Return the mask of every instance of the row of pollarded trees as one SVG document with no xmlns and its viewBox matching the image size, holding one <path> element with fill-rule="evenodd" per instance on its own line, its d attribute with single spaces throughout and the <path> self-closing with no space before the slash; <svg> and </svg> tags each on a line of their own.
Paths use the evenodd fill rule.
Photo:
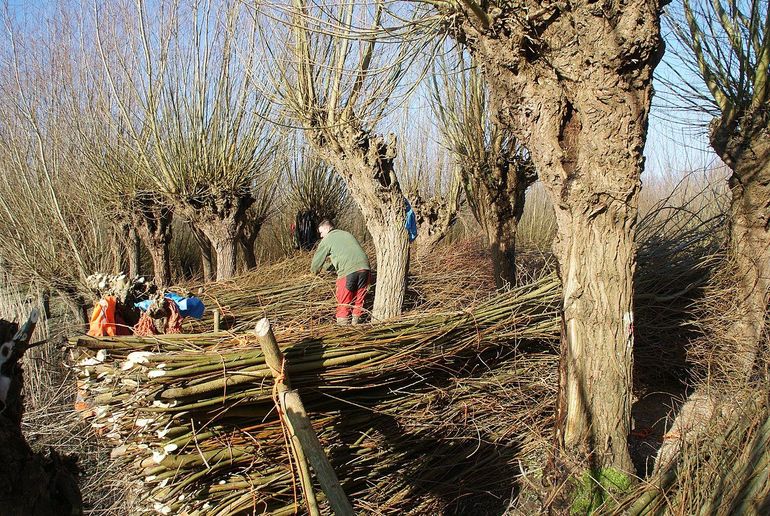
<svg viewBox="0 0 770 516">
<path fill-rule="evenodd" d="M 202 253 L 204 269 L 210 275 L 212 248 L 216 256 L 216 280 L 230 279 L 236 272 L 237 248 L 242 242 L 247 249 L 271 199 L 269 175 L 275 144 L 275 129 L 268 123 L 270 104 L 253 82 L 256 30 L 237 6 L 215 11 L 210 4 L 170 4 L 155 17 L 140 1 L 133 10 L 124 5 L 127 25 L 118 23 L 119 10 L 94 13 L 94 64 L 95 74 L 88 83 L 96 90 L 81 106 L 87 111 L 79 118 L 97 121 L 105 126 L 103 134 L 82 132 L 84 147 L 97 163 L 106 152 L 114 167 L 98 167 L 105 181 L 117 175 L 128 187 L 112 196 L 113 204 L 127 212 L 125 220 L 137 230 L 153 256 L 156 278 L 162 284 L 170 283 L 167 254 L 172 213 L 182 216 L 192 227 Z M 248 212 L 257 200 L 261 201 L 253 215 Z"/>
</svg>

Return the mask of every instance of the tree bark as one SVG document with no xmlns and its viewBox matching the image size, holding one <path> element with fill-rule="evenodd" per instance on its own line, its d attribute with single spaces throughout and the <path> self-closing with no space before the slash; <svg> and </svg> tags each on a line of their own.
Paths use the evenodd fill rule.
<svg viewBox="0 0 770 516">
<path fill-rule="evenodd" d="M 128 216 L 119 216 L 115 231 L 118 248 L 115 253 L 120 257 L 115 261 L 119 272 L 123 272 L 127 273 L 129 277 L 133 278 L 141 275 L 141 241 L 137 231 Z"/>
<path fill-rule="evenodd" d="M 414 212 L 418 230 L 416 239 L 411 243 L 418 257 L 426 256 L 433 252 L 441 241 L 447 236 L 449 230 L 456 220 L 456 216 L 459 205 L 459 185 L 455 185 L 446 196 L 437 195 L 424 201 L 418 191 L 414 191 L 409 197 L 412 208 Z"/>
<path fill-rule="evenodd" d="M 375 224 L 367 224 L 376 248 L 377 269 L 375 298 L 372 313 L 372 320 L 376 322 L 386 320 L 400 315 L 405 295 L 409 245 L 408 238 L 403 222 L 404 217 L 403 210 L 400 214 L 396 212 L 390 220 L 383 225 Z"/>
<path fill-rule="evenodd" d="M 247 215 L 239 241 L 244 256 L 244 260 L 247 270 L 251 270 L 257 268 L 257 260 L 255 250 L 255 243 L 258 237 L 265 219 L 263 216 L 256 217 Z"/>
<path fill-rule="evenodd" d="M 199 246 L 204 283 L 214 281 L 214 262 L 212 252 L 212 246 L 210 241 L 206 235 L 200 229 L 196 228 L 194 224 L 190 223 L 189 225 L 194 238 Z"/>
<path fill-rule="evenodd" d="M 516 150 L 508 150 L 501 148 L 500 142 L 494 142 L 487 159 L 488 163 L 477 163 L 465 169 L 462 174 L 468 201 L 475 218 L 484 231 L 492 259 L 494 280 L 497 289 L 517 285 L 516 268 L 516 243 L 517 227 L 524 210 L 526 189 L 535 181 L 537 176 L 530 160 L 522 158 Z"/>
<path fill-rule="evenodd" d="M 483 224 L 489 245 L 493 266 L 493 273 L 496 289 L 499 289 L 517 285 L 516 266 L 516 237 L 518 222 L 518 218 L 489 217 L 493 220 L 488 220 Z"/>
<path fill-rule="evenodd" d="M 592 470 L 610 466 L 625 472 L 633 471 L 627 447 L 630 423 L 632 378 L 633 312 L 632 286 L 635 263 L 634 235 L 635 217 L 628 216 L 624 225 L 617 225 L 614 215 L 603 213 L 591 218 L 582 213 L 561 213 L 561 217 L 570 216 L 571 222 L 561 224 L 558 234 L 559 268 L 563 286 L 563 312 L 564 328 L 560 382 L 559 420 L 562 424 L 559 437 L 570 456 L 588 458 Z"/>
<path fill-rule="evenodd" d="M 172 277 L 170 263 L 170 256 L 167 242 L 157 241 L 153 240 L 147 247 L 152 260 L 154 273 L 154 280 L 157 285 L 161 287 L 166 287 L 172 285 Z"/>
<path fill-rule="evenodd" d="M 662 54 L 663 46 L 660 34 L 660 3 L 636 0 L 615 4 L 576 3 L 560 4 L 525 3 L 532 13 L 526 24 L 518 23 L 521 6 L 498 4 L 484 12 L 464 7 L 450 30 L 484 65 L 484 70 L 501 123 L 527 148 L 537 171 L 554 204 L 558 228 L 554 249 L 563 283 L 563 328 L 558 440 L 569 464 L 597 471 L 608 467 L 628 473 L 633 471 L 627 444 L 630 425 L 631 352 L 633 344 L 633 307 L 634 241 L 639 187 L 651 94 L 652 73 Z"/>
<path fill-rule="evenodd" d="M 111 236 L 111 250 L 113 266 L 112 267 L 112 274 L 118 274 L 127 271 L 128 267 L 128 259 L 125 241 L 127 235 L 124 227 L 118 225 Z"/>
<path fill-rule="evenodd" d="M 732 196 L 730 207 L 730 252 L 736 268 L 736 278 L 739 294 L 736 300 L 737 316 L 733 323 L 730 334 L 735 336 L 738 346 L 734 359 L 747 380 L 752 375 L 757 357 L 765 344 L 764 334 L 767 322 L 768 303 L 770 299 L 770 142 L 767 138 L 765 127 L 760 118 L 759 124 L 748 121 L 730 128 L 728 133 L 716 131 L 711 135 L 712 146 L 732 171 L 729 184 Z"/>
<path fill-rule="evenodd" d="M 138 233 L 134 227 L 129 227 L 128 234 L 128 267 L 129 277 L 133 278 L 141 276 L 141 242 Z"/>
<path fill-rule="evenodd" d="M 154 275 L 154 280 L 161 288 L 172 284 L 171 265 L 169 250 L 172 234 L 173 211 L 164 202 L 157 193 L 141 193 L 134 198 L 131 204 L 131 223 L 137 234 L 144 243 L 152 259 Z"/>
<path fill-rule="evenodd" d="M 227 235 L 212 240 L 212 244 L 216 253 L 217 258 L 216 267 L 216 275 L 217 281 L 221 281 L 229 279 L 233 277 L 237 274 L 237 257 L 238 237 L 234 235 Z"/>
<path fill-rule="evenodd" d="M 255 247 L 255 240 L 256 239 L 252 240 L 244 235 L 242 235 L 239 241 L 244 258 L 244 262 L 247 270 L 251 270 L 257 268 L 257 260 L 254 245 Z"/>
<path fill-rule="evenodd" d="M 250 195 L 237 192 L 222 191 L 208 194 L 203 198 L 187 199 L 182 202 L 180 206 L 194 226 L 200 230 L 207 237 L 216 253 L 216 281 L 222 281 L 234 277 L 237 273 L 237 250 L 238 242 L 244 226 L 246 210 L 254 203 L 254 198 Z"/>
</svg>

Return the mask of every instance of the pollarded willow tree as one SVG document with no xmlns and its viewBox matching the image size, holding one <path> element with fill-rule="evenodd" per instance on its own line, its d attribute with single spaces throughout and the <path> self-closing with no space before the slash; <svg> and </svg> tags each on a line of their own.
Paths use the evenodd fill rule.
<svg viewBox="0 0 770 516">
<path fill-rule="evenodd" d="M 435 71 L 431 87 L 431 106 L 439 122 L 439 127 L 447 146 L 459 167 L 467 200 L 475 219 L 482 228 L 491 252 L 494 278 L 497 288 L 516 284 L 516 237 L 518 224 L 523 213 L 526 190 L 536 179 L 535 168 L 526 150 L 511 133 L 502 130 L 495 114 L 494 106 L 490 105 L 486 84 L 478 68 L 461 53 L 454 64 L 447 60 L 439 60 L 440 67 Z"/>
<path fill-rule="evenodd" d="M 405 217 L 404 197 L 395 171 L 396 139 L 392 133 L 386 137 L 373 132 L 398 88 L 405 70 L 405 62 L 414 50 L 407 42 L 381 39 L 385 16 L 381 1 L 371 5 L 354 2 L 335 2 L 322 6 L 303 0 L 294 0 L 285 16 L 289 34 L 288 55 L 281 55 L 275 41 L 285 42 L 286 35 L 274 34 L 265 39 L 272 53 L 278 57 L 276 84 L 280 101 L 303 128 L 306 139 L 320 158 L 335 169 L 344 179 L 348 190 L 362 212 L 376 249 L 377 272 L 373 319 L 384 320 L 400 315 L 405 292 L 408 251 L 408 240 L 404 225 Z"/>
<path fill-rule="evenodd" d="M 752 372 L 760 346 L 765 340 L 768 303 L 770 299 L 770 83 L 770 4 L 762 0 L 728 0 L 696 1 L 684 0 L 682 19 L 670 18 L 682 51 L 677 51 L 678 56 L 703 84 L 698 84 L 687 74 L 674 69 L 677 79 L 669 83 L 688 108 L 714 117 L 709 128 L 710 145 L 730 170 L 729 186 L 732 194 L 730 208 L 730 248 L 736 268 L 740 295 L 736 300 L 739 314 L 731 330 L 741 345 L 737 358 L 739 366 L 748 378 Z"/>
<path fill-rule="evenodd" d="M 513 2 L 463 0 L 459 2 L 438 2 L 430 2 L 447 25 L 447 32 L 467 49 L 483 69 L 501 124 L 528 150 L 539 175 L 553 202 L 557 221 L 557 236 L 554 246 L 563 285 L 563 329 L 557 436 L 565 457 L 581 462 L 594 471 L 610 468 L 627 472 L 633 471 L 627 444 L 630 427 L 633 333 L 633 279 L 636 263 L 634 241 L 637 218 L 637 204 L 652 89 L 652 72 L 662 56 L 663 44 L 660 34 L 660 11 L 663 1 L 633 0 L 618 3 L 583 0 L 569 3 L 532 0 Z"/>
<path fill-rule="evenodd" d="M 154 281 L 161 286 L 172 285 L 171 261 L 169 249 L 172 236 L 173 208 L 166 198 L 157 192 L 133 146 L 137 142 L 130 142 L 126 134 L 110 126 L 110 120 L 97 105 L 79 106 L 74 101 L 72 124 L 78 137 L 80 152 L 89 164 L 88 170 L 92 179 L 92 194 L 102 205 L 120 238 L 127 252 L 129 269 L 125 270 L 131 277 L 141 275 L 141 257 L 140 240 L 148 251 L 153 265 Z M 99 97 L 94 94 L 90 100 L 94 103 Z"/>
<path fill-rule="evenodd" d="M 216 280 L 229 279 L 237 273 L 237 250 L 247 218 L 247 210 L 258 200 L 270 200 L 261 194 L 273 152 L 273 127 L 268 121 L 270 105 L 253 82 L 255 69 L 257 28 L 241 3 L 180 2 L 168 1 L 151 20 L 148 6 L 139 1 L 129 13 L 135 22 L 126 48 L 130 56 L 142 56 L 134 63 L 130 57 L 118 61 L 121 79 L 133 85 L 128 97 L 140 110 L 142 123 L 147 129 L 149 146 L 136 145 L 141 152 L 146 175 L 152 179 L 156 188 L 199 231 L 196 235 L 204 250 L 206 237 L 216 253 Z M 113 84 L 117 82 L 102 32 L 106 21 L 115 21 L 115 16 L 127 12 L 115 9 L 108 13 L 97 13 L 97 34 L 105 72 Z M 135 115 L 125 108 L 129 100 L 124 96 L 120 113 L 126 124 L 133 123 Z M 115 96 L 124 92 L 115 88 Z"/>
</svg>

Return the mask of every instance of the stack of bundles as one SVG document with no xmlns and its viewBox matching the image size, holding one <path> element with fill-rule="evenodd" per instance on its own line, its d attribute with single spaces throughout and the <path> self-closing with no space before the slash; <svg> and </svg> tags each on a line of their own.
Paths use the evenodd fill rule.
<svg viewBox="0 0 770 516">
<path fill-rule="evenodd" d="M 319 437 L 357 510 L 399 514 L 408 509 L 435 512 L 450 508 L 473 511 L 509 498 L 515 463 L 536 448 L 536 436 L 545 435 L 556 385 L 555 354 L 542 343 L 539 351 L 517 353 L 511 342 L 553 340 L 558 334 L 558 281 L 552 276 L 495 297 L 469 311 L 432 313 L 366 329 L 325 326 L 309 331 L 293 327 L 275 334 L 286 356 L 286 370 L 295 388 L 299 388 Z M 294 512 L 298 486 L 289 462 L 280 422 L 275 418 L 271 375 L 252 335 L 226 336 L 220 335 L 170 335 L 162 338 L 80 338 L 76 344 L 87 356 L 78 366 L 83 388 L 94 407 L 93 426 L 116 446 L 112 454 L 142 481 L 143 508 L 149 512 L 229 515 L 264 511 L 277 514 Z M 506 364 L 497 370 L 482 366 L 486 362 Z M 505 348 L 511 356 L 504 360 L 494 356 Z"/>
<path fill-rule="evenodd" d="M 193 291 L 201 290 L 200 295 L 207 307 L 219 309 L 224 327 L 236 331 L 248 331 L 260 318 L 267 317 L 278 326 L 310 326 L 333 321 L 335 302 L 335 275 L 314 276 L 309 273 L 311 253 L 300 253 L 290 258 L 245 274 L 228 281 L 193 287 Z M 478 298 L 486 298 L 494 289 L 494 282 L 491 276 L 492 267 L 488 256 L 480 242 L 468 240 L 441 248 L 424 259 L 411 264 L 411 275 L 408 280 L 405 308 L 427 310 L 440 307 L 445 310 L 462 309 L 472 305 Z M 191 321 L 185 323 L 188 332 L 210 331 L 213 326 L 213 317 L 210 310 L 201 322 Z"/>
</svg>

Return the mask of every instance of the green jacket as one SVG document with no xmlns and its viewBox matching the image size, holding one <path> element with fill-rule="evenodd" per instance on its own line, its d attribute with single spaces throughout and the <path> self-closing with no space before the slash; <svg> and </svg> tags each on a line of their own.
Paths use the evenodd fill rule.
<svg viewBox="0 0 770 516">
<path fill-rule="evenodd" d="M 353 235 L 343 230 L 333 229 L 321 240 L 311 262 L 311 272 L 317 274 L 321 269 L 327 257 L 330 257 L 331 263 L 337 272 L 337 277 L 340 278 L 357 271 L 370 269 L 370 265 L 366 254 Z"/>
</svg>

